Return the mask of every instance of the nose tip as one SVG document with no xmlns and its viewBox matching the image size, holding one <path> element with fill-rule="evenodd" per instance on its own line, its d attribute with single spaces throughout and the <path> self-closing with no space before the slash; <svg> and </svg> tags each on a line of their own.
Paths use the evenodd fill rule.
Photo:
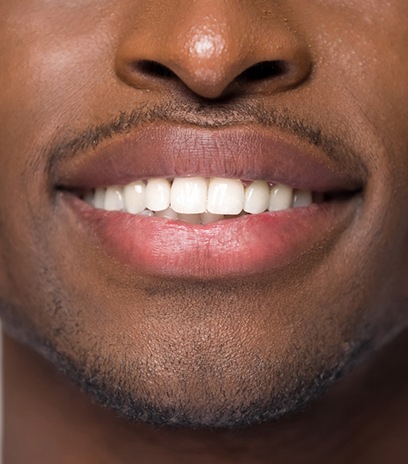
<svg viewBox="0 0 408 464">
<path fill-rule="evenodd" d="M 173 62 L 169 63 L 170 67 L 186 86 L 196 93 L 203 97 L 210 98 L 216 98 L 224 92 L 224 90 L 233 79 L 238 71 L 240 50 L 236 50 L 236 44 L 227 44 L 225 36 L 221 33 L 209 30 L 199 30 L 194 33 L 189 41 L 185 45 L 185 49 L 184 53 L 179 54 Z"/>
<path fill-rule="evenodd" d="M 237 2 L 233 0 L 230 6 L 234 11 L 203 10 L 202 4 L 198 11 L 192 6 L 190 13 L 178 22 L 166 21 L 153 28 L 162 32 L 154 40 L 146 28 L 144 33 L 133 32 L 121 45 L 117 55 L 117 72 L 130 85 L 148 85 L 149 81 L 155 85 L 169 86 L 181 83 L 196 95 L 209 99 L 219 98 L 233 86 L 244 90 L 275 92 L 290 88 L 302 82 L 310 72 L 311 64 L 308 48 L 287 26 L 286 21 L 279 21 L 276 17 L 268 24 L 255 17 L 251 8 L 252 15 L 246 15 L 242 8 L 237 9 Z M 195 1 L 190 5 L 198 5 Z"/>
</svg>

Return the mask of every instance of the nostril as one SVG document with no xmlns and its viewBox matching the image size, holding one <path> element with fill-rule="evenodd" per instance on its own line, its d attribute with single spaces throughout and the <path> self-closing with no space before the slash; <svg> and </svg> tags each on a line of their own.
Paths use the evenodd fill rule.
<svg viewBox="0 0 408 464">
<path fill-rule="evenodd" d="M 245 82 L 265 80 L 281 76 L 287 73 L 288 69 L 284 60 L 274 60 L 272 61 L 263 61 L 251 66 L 242 72 L 237 78 L 237 79 Z M 156 61 L 150 60 L 140 60 L 132 63 L 133 70 L 152 77 L 167 79 L 177 77 L 175 73 L 168 67 Z"/>
<path fill-rule="evenodd" d="M 241 73 L 236 79 L 247 82 L 252 81 L 257 81 L 269 79 L 278 77 L 284 75 L 288 71 L 286 63 L 282 60 L 274 60 L 272 61 L 263 61 L 251 66 Z"/>
<path fill-rule="evenodd" d="M 166 66 L 156 61 L 146 60 L 140 60 L 132 64 L 133 69 L 151 77 L 162 78 L 173 78 L 177 75 L 170 69 Z"/>
</svg>

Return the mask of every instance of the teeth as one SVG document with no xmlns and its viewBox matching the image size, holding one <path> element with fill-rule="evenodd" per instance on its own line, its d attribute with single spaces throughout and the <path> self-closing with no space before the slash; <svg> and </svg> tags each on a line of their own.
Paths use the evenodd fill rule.
<svg viewBox="0 0 408 464">
<path fill-rule="evenodd" d="M 94 205 L 97 208 L 102 209 L 104 208 L 105 200 L 105 191 L 107 191 L 103 188 L 97 188 L 95 192 Z"/>
<path fill-rule="evenodd" d="M 204 225 L 217 221 L 224 218 L 224 215 L 210 213 L 207 211 L 205 211 L 205 212 L 201 214 L 201 223 Z"/>
<path fill-rule="evenodd" d="M 170 196 L 171 186 L 170 182 L 166 179 L 160 178 L 156 178 L 148 180 L 146 188 L 146 206 L 149 210 L 154 211 L 160 211 L 164 210 L 168 208 L 170 204 Z"/>
<path fill-rule="evenodd" d="M 178 219 L 184 222 L 187 222 L 191 224 L 201 224 L 201 214 L 178 214 Z"/>
<path fill-rule="evenodd" d="M 165 209 L 166 210 L 156 212 L 155 215 L 156 217 L 160 217 L 173 220 L 177 220 L 178 219 L 178 215 L 177 214 L 173 209 L 169 208 Z"/>
<path fill-rule="evenodd" d="M 232 215 L 237 215 L 243 210 L 244 204 L 244 187 L 241 181 L 237 179 L 228 179 L 215 177 L 210 179 L 208 190 L 208 197 L 207 208 L 208 212 L 215 214 Z"/>
<path fill-rule="evenodd" d="M 124 205 L 122 189 L 118 187 L 113 186 L 106 189 L 104 205 L 104 209 L 108 211 L 119 211 L 124 209 Z"/>
<path fill-rule="evenodd" d="M 230 216 L 235 216 L 249 214 L 258 214 L 268 211 L 280 211 L 292 208 L 306 207 L 313 203 L 313 196 L 311 191 L 303 190 L 294 190 L 289 186 L 281 184 L 270 186 L 268 182 L 261 180 L 255 180 L 244 187 L 242 180 L 215 177 L 208 179 L 196 176 L 196 177 L 175 178 L 172 182 L 163 178 L 153 178 L 146 181 L 137 181 L 124 186 L 112 186 L 105 188 L 98 188 L 91 192 L 85 192 L 83 200 L 95 207 L 109 211 L 125 211 L 129 213 L 183 221 L 192 224 L 208 224 Z"/>
<path fill-rule="evenodd" d="M 287 209 L 292 206 L 293 198 L 293 191 L 291 187 L 282 184 L 278 184 L 271 188 L 269 205 L 268 210 L 271 211 L 279 211 Z"/>
<path fill-rule="evenodd" d="M 293 205 L 291 205 L 295 208 L 304 207 L 311 205 L 313 201 L 312 194 L 310 191 L 300 190 L 296 190 L 294 193 Z"/>
<path fill-rule="evenodd" d="M 245 188 L 245 196 L 244 211 L 251 214 L 256 214 L 261 213 L 267 210 L 270 202 L 270 191 L 269 184 L 265 181 L 255 181 Z"/>
<path fill-rule="evenodd" d="M 145 183 L 141 181 L 137 181 L 132 183 L 125 186 L 123 190 L 124 194 L 124 200 L 126 211 L 130 213 L 135 214 L 139 213 L 146 209 L 146 187 Z"/>
<path fill-rule="evenodd" d="M 207 196 L 207 182 L 205 178 L 201 177 L 191 177 L 187 178 L 178 178 L 174 179 L 171 189 L 171 208 L 178 213 L 187 214 L 195 214 L 202 213 L 206 210 Z"/>
<path fill-rule="evenodd" d="M 147 209 L 143 210 L 143 211 L 139 213 L 139 215 L 144 216 L 151 217 L 155 216 L 155 213 L 154 212 Z"/>
</svg>

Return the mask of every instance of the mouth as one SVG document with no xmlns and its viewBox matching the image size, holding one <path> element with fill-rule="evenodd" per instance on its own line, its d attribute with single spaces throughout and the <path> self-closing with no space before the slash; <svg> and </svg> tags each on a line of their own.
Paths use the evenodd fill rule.
<svg viewBox="0 0 408 464">
<path fill-rule="evenodd" d="M 168 126 L 151 126 L 111 141 L 70 163 L 61 163 L 53 173 L 59 203 L 71 228 L 83 231 L 94 248 L 102 251 L 106 257 L 129 267 L 138 273 L 162 277 L 217 278 L 275 272 L 320 246 L 324 243 L 334 243 L 352 222 L 360 203 L 363 182 L 361 170 L 356 169 L 345 172 L 317 148 L 279 134 L 243 128 L 214 131 Z"/>
</svg>

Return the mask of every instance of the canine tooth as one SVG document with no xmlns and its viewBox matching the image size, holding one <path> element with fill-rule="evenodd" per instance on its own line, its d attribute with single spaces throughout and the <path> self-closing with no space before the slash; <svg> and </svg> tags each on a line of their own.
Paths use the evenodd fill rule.
<svg viewBox="0 0 408 464">
<path fill-rule="evenodd" d="M 220 220 L 224 218 L 224 215 L 210 213 L 207 211 L 205 211 L 205 212 L 201 214 L 201 224 L 205 225 L 210 223 L 213 222 Z"/>
<path fill-rule="evenodd" d="M 160 217 L 173 220 L 177 220 L 178 218 L 178 216 L 176 212 L 171 208 L 164 209 L 166 210 L 156 212 L 155 215 L 156 217 Z"/>
<path fill-rule="evenodd" d="M 306 207 L 312 204 L 313 200 L 311 191 L 305 190 L 295 190 L 294 195 L 293 204 L 293 208 Z"/>
<path fill-rule="evenodd" d="M 123 194 L 122 188 L 114 186 L 111 186 L 106 189 L 104 209 L 108 211 L 119 211 L 124 209 Z"/>
<path fill-rule="evenodd" d="M 126 211 L 133 214 L 137 214 L 143 211 L 146 207 L 146 184 L 142 181 L 136 181 L 125 186 L 123 190 L 124 200 Z"/>
<path fill-rule="evenodd" d="M 164 210 L 168 208 L 170 203 L 170 184 L 168 180 L 163 178 L 156 178 L 148 180 L 146 188 L 146 207 L 152 211 L 160 211 Z"/>
<path fill-rule="evenodd" d="M 193 214 L 202 213 L 205 211 L 207 199 L 207 182 L 205 178 L 201 177 L 188 177 L 184 178 L 175 178 L 171 188 L 171 208 L 178 213 L 187 214 Z"/>
<path fill-rule="evenodd" d="M 178 219 L 184 222 L 186 222 L 192 224 L 201 224 L 201 214 L 180 214 L 179 212 L 178 217 Z"/>
<path fill-rule="evenodd" d="M 94 204 L 95 208 L 100 208 L 100 209 L 104 208 L 105 200 L 105 193 L 106 189 L 102 188 L 97 188 L 95 191 Z"/>
<path fill-rule="evenodd" d="M 219 178 L 215 177 L 210 179 L 208 191 L 207 210 L 212 214 L 235 215 L 240 213 L 244 206 L 244 187 L 241 181 L 236 179 Z"/>
<path fill-rule="evenodd" d="M 270 200 L 268 210 L 271 211 L 278 211 L 287 209 L 292 206 L 293 198 L 293 189 L 290 187 L 282 184 L 278 184 L 273 186 L 270 193 Z"/>
<path fill-rule="evenodd" d="M 267 210 L 269 205 L 270 199 L 270 191 L 268 183 L 265 181 L 257 180 L 248 185 L 245 190 L 245 196 L 244 211 L 252 214 L 256 214 L 261 213 Z"/>
</svg>

